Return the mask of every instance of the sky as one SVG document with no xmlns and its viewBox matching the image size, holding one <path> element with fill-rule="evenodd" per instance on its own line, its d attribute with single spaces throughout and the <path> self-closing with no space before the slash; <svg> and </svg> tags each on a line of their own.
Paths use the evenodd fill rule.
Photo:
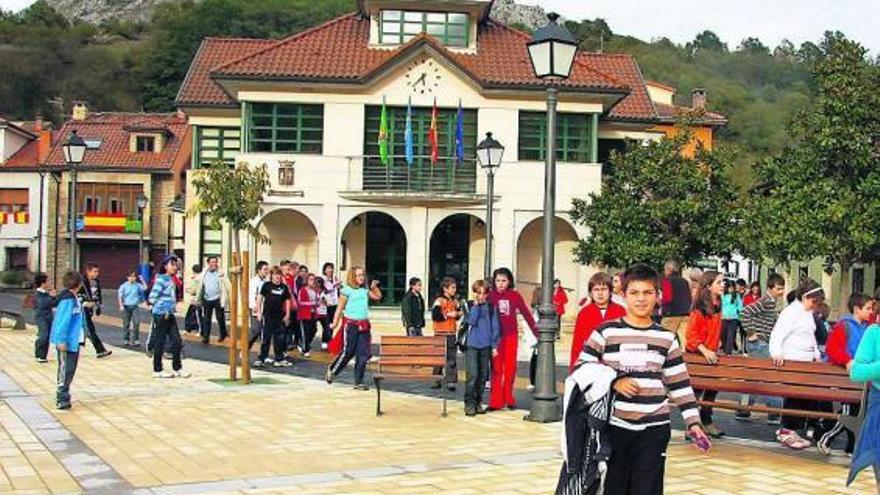
<svg viewBox="0 0 880 495">
<path fill-rule="evenodd" d="M 642 0 L 518 0 L 518 3 L 540 5 L 547 11 L 556 11 L 568 19 L 577 20 L 603 17 L 615 33 L 632 35 L 646 41 L 665 36 L 678 43 L 684 43 L 693 39 L 696 34 L 706 29 L 713 30 L 733 50 L 744 37 L 756 36 L 773 49 L 784 38 L 791 40 L 796 46 L 805 41 L 819 41 L 826 29 L 839 30 L 866 46 L 873 53 L 880 53 L 880 30 L 872 27 L 872 22 L 880 18 L 880 2 L 876 0 L 742 0 L 723 2 L 715 2 L 704 0 L 673 0 L 665 2 Z M 16 11 L 28 6 L 34 0 L 0 0 L 0 9 Z"/>
<path fill-rule="evenodd" d="M 664 36 L 679 44 L 691 41 L 697 33 L 707 29 L 715 32 L 733 50 L 741 40 L 751 36 L 757 37 L 772 49 L 783 39 L 788 39 L 798 46 L 805 41 L 819 41 L 826 30 L 840 30 L 850 38 L 859 41 L 873 53 L 880 53 L 880 33 L 875 24 L 880 17 L 880 2 L 875 0 L 742 0 L 719 2 L 700 0 L 674 0 L 665 2 L 640 0 L 517 0 L 523 4 L 540 5 L 547 11 L 555 11 L 567 19 L 575 20 L 604 18 L 614 33 L 631 35 L 646 41 Z"/>
</svg>

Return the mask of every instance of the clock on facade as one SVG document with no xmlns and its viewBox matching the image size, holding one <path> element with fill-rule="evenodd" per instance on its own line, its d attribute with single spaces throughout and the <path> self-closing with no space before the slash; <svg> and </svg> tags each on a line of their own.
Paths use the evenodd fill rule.
<svg viewBox="0 0 880 495">
<path fill-rule="evenodd" d="M 411 64 L 405 75 L 406 81 L 406 86 L 411 90 L 413 94 L 432 94 L 439 86 L 441 79 L 440 69 L 434 60 L 428 59 L 426 60 L 416 61 Z"/>
</svg>

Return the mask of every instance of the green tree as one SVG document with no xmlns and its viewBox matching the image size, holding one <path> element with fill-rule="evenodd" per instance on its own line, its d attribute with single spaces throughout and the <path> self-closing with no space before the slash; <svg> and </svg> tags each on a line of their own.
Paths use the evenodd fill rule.
<svg viewBox="0 0 880 495">
<path fill-rule="evenodd" d="M 579 262 L 586 264 L 599 263 L 607 266 L 622 267 L 638 262 L 660 265 L 667 259 L 677 259 L 689 265 L 709 255 L 728 255 L 734 246 L 737 196 L 728 176 L 732 161 L 731 151 L 721 148 L 709 151 L 699 146 L 693 157 L 683 152 L 691 137 L 691 132 L 683 132 L 674 137 L 644 144 L 631 141 L 624 153 L 612 153 L 612 171 L 605 179 L 599 194 L 592 193 L 588 200 L 574 199 L 571 215 L 574 221 L 583 225 L 591 234 L 580 241 L 574 252 Z"/>
<path fill-rule="evenodd" d="M 841 270 L 840 285 L 841 305 L 845 304 L 850 291 L 849 272 L 854 263 L 876 260 L 880 254 L 880 230 L 873 227 L 880 216 L 880 110 L 880 68 L 870 60 L 862 46 L 838 33 L 827 33 L 813 72 L 818 94 L 811 106 L 801 112 L 791 121 L 790 130 L 794 142 L 783 151 L 759 163 L 755 169 L 758 185 L 747 204 L 743 234 L 743 250 L 757 258 L 769 259 L 777 263 L 824 258 L 829 269 Z"/>
<path fill-rule="evenodd" d="M 697 35 L 694 40 L 686 45 L 687 51 L 692 55 L 694 55 L 701 51 L 718 52 L 727 52 L 728 50 L 727 45 L 719 38 L 717 34 L 709 30 L 705 30 Z"/>
<path fill-rule="evenodd" d="M 743 52 L 753 55 L 762 56 L 770 56 L 770 49 L 765 45 L 757 37 L 749 37 L 742 41 L 737 50 Z"/>
</svg>

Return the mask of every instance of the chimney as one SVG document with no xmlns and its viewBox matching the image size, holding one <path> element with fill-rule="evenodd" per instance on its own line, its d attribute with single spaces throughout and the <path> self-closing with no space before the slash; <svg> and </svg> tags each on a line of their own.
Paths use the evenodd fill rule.
<svg viewBox="0 0 880 495">
<path fill-rule="evenodd" d="M 76 101 L 73 103 L 72 114 L 72 119 L 76 121 L 83 121 L 87 119 L 89 112 L 86 102 L 82 101 Z"/>
<path fill-rule="evenodd" d="M 43 164 L 47 159 L 51 150 L 51 145 L 52 131 L 45 126 L 42 115 L 38 114 L 35 117 L 34 132 L 37 136 L 37 164 Z"/>
<path fill-rule="evenodd" d="M 706 108 L 707 100 L 707 93 L 706 89 L 702 88 L 694 88 L 692 92 L 692 108 L 697 109 L 703 110 Z"/>
<path fill-rule="evenodd" d="M 38 135 L 40 134 L 40 133 L 43 129 L 43 118 L 41 114 L 37 114 L 35 117 L 34 124 L 34 133 Z"/>
</svg>

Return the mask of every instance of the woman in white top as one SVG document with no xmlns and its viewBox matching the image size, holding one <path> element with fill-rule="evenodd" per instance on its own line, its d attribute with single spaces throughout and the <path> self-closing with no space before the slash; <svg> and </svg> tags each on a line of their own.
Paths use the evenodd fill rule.
<svg viewBox="0 0 880 495">
<path fill-rule="evenodd" d="M 323 265 L 321 276 L 324 288 L 323 297 L 324 303 L 326 307 L 326 314 L 324 318 L 320 320 L 322 323 L 322 342 L 321 346 L 323 350 L 327 349 L 329 343 L 332 339 L 333 333 L 332 323 L 334 319 L 338 305 L 339 291 L 342 284 L 340 279 L 335 276 L 335 264 L 328 262 Z"/>
<path fill-rule="evenodd" d="M 816 325 L 813 315 L 816 306 L 826 298 L 821 286 L 811 279 L 805 279 L 797 288 L 797 299 L 790 303 L 780 314 L 772 330 L 769 343 L 769 351 L 775 365 L 781 367 L 788 361 L 802 361 L 811 362 L 820 360 L 819 348 L 815 337 Z M 799 435 L 797 431 L 805 426 L 803 418 L 782 415 L 782 428 L 776 432 L 778 441 L 784 445 L 797 450 L 809 447 L 811 443 Z M 787 409 L 816 410 L 816 402 L 804 399 L 786 398 L 782 407 Z"/>
</svg>

